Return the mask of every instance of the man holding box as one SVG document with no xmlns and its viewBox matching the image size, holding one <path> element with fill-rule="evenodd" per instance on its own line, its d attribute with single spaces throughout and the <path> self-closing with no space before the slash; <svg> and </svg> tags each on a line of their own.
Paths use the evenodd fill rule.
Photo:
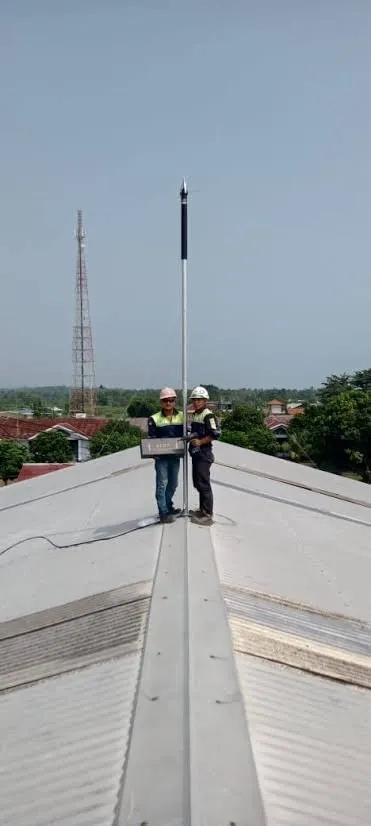
<svg viewBox="0 0 371 826">
<path fill-rule="evenodd" d="M 178 484 L 180 456 L 160 456 L 155 459 L 156 487 L 156 499 L 159 513 L 160 521 L 165 524 L 173 522 L 175 516 L 179 514 L 182 510 L 173 507 L 173 500 Z M 183 438 L 183 414 L 176 409 L 176 393 L 174 389 L 166 387 L 161 390 L 160 397 L 160 410 L 148 419 L 148 438 Z"/>
</svg>

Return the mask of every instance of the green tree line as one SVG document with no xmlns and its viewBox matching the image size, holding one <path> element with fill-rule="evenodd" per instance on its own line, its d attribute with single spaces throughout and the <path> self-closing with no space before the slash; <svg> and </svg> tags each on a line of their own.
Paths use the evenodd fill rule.
<svg viewBox="0 0 371 826">
<path fill-rule="evenodd" d="M 227 399 L 227 392 L 233 393 L 233 410 L 222 416 L 222 441 L 272 455 L 283 452 L 287 458 L 336 473 L 352 475 L 366 482 L 371 482 L 371 368 L 353 373 L 329 376 L 315 392 L 311 387 L 305 399 L 305 391 L 287 391 L 277 388 L 261 391 L 224 391 L 214 385 L 207 385 L 212 400 Z M 116 392 L 125 409 L 120 419 L 111 419 L 107 426 L 94 435 L 91 441 L 91 457 L 95 458 L 138 445 L 142 435 L 140 429 L 132 426 L 125 416 L 133 418 L 150 416 L 158 406 L 158 391 L 152 389 L 137 391 L 121 390 L 105 392 Z M 29 451 L 8 440 L 0 441 L 0 477 L 6 482 L 17 477 L 22 464 L 26 461 L 64 462 L 73 460 L 71 447 L 64 433 L 41 434 L 30 443 Z M 301 400 L 304 405 L 304 414 L 292 418 L 288 428 L 286 444 L 280 445 L 264 423 L 264 404 L 273 397 Z M 36 415 L 44 403 L 41 388 L 35 388 Z M 51 395 L 51 388 L 43 388 L 49 392 L 45 397 L 46 402 L 58 405 L 58 397 Z M 0 400 L 2 392 L 11 394 L 17 391 L 0 391 Z M 28 404 L 33 400 L 28 396 Z"/>
<path fill-rule="evenodd" d="M 29 408 L 35 411 L 35 416 L 50 415 L 50 408 L 58 407 L 67 415 L 69 403 L 69 388 L 65 386 L 45 387 L 0 389 L 0 411 L 17 410 L 24 408 Z M 285 401 L 295 400 L 308 401 L 316 401 L 318 391 L 314 388 L 299 389 L 295 388 L 251 388 L 229 389 L 221 388 L 211 384 L 205 384 L 209 391 L 211 400 L 216 401 L 231 401 L 237 404 L 248 402 L 259 406 L 274 398 L 279 398 Z M 125 410 L 134 403 L 145 400 L 150 400 L 157 407 L 160 388 L 127 389 L 123 388 L 106 388 L 102 386 L 97 389 L 97 403 L 100 414 L 105 416 L 105 411 L 115 408 Z M 178 389 L 179 398 L 182 390 Z"/>
<path fill-rule="evenodd" d="M 304 402 L 304 414 L 293 417 L 288 427 L 287 440 L 284 444 L 279 445 L 270 431 L 265 427 L 262 409 L 255 404 L 245 403 L 235 406 L 232 412 L 225 415 L 222 421 L 222 441 L 273 455 L 283 452 L 287 458 L 293 461 L 312 465 L 320 469 L 339 474 L 351 475 L 367 483 L 371 483 L 371 368 L 351 374 L 333 375 L 327 378 L 317 392 L 315 401 Z"/>
<path fill-rule="evenodd" d="M 289 426 L 289 448 L 293 461 L 305 461 L 305 456 L 319 468 L 333 473 L 354 475 L 365 482 L 371 483 L 371 368 L 351 374 L 333 375 L 326 379 L 319 392 L 319 402 L 315 405 L 306 405 L 304 415 L 295 417 Z"/>
</svg>

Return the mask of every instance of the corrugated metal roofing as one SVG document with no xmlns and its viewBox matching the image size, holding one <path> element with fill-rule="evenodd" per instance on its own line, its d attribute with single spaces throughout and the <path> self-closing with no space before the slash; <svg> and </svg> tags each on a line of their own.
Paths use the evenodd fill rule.
<svg viewBox="0 0 371 826">
<path fill-rule="evenodd" d="M 112 658 L 132 650 L 141 650 L 143 643 L 149 605 L 149 598 L 123 601 L 115 605 L 96 608 L 91 598 L 91 611 L 83 615 L 56 622 L 51 610 L 43 628 L 28 630 L 28 617 L 25 618 L 24 630 L 20 627 L 17 635 L 0 640 L 0 690 L 28 683 L 78 668 L 96 661 Z"/>
<path fill-rule="evenodd" d="M 0 552 L 21 541 L 0 557 L 0 646 L 4 646 L 0 700 L 0 824 L 38 826 L 64 823 L 106 826 L 264 826 L 313 826 L 320 823 L 353 826 L 371 826 L 371 801 L 369 789 L 370 691 L 339 682 L 344 677 L 361 682 L 370 672 L 371 489 L 365 485 L 219 443 L 213 472 L 216 514 L 213 529 L 198 528 L 182 519 L 170 526 L 153 525 L 132 533 L 126 533 L 155 512 L 153 463 L 141 462 L 137 448 L 0 491 Z M 58 550 L 44 538 L 50 536 L 56 545 L 79 545 Z M 13 687 L 28 676 L 35 684 Z M 139 649 L 126 655 L 128 645 Z"/>
<path fill-rule="evenodd" d="M 180 521 L 170 531 L 166 531 L 153 594 L 141 683 L 124 786 L 118 826 L 137 826 L 142 823 L 154 826 L 193 824 L 264 826 L 264 814 L 242 700 L 240 696 L 224 605 L 221 599 L 212 546 L 209 533 Z"/>
<path fill-rule="evenodd" d="M 366 826 L 370 823 L 371 807 L 370 771 L 371 759 L 371 691 L 343 685 L 245 655 L 237 655 L 236 659 L 268 825 L 281 826 Z"/>
<path fill-rule="evenodd" d="M 239 590 L 227 588 L 224 591 L 232 637 L 232 641 L 235 651 L 250 654 L 324 676 L 361 686 L 371 688 L 371 626 L 337 616 L 323 615 L 305 608 L 270 599 Z"/>
<path fill-rule="evenodd" d="M 342 616 L 319 612 L 306 607 L 286 602 L 272 597 L 241 589 L 234 589 L 226 587 L 223 592 L 230 616 L 241 619 L 241 624 L 245 620 L 249 625 L 253 623 L 268 629 L 275 629 L 279 632 L 298 636 L 302 639 L 311 641 L 313 645 L 317 642 L 345 652 L 360 654 L 371 655 L 371 626 L 360 621 L 348 619 Z"/>
<path fill-rule="evenodd" d="M 0 695 L 1 760 L 0 765 L 0 826 L 100 826 L 113 823 L 118 791 L 124 764 L 136 687 L 140 657 L 139 653 L 132 653 L 123 658 L 100 664 L 36 684 L 32 686 Z"/>
<path fill-rule="evenodd" d="M 351 480 L 340 480 L 336 477 L 330 495 L 302 490 L 284 481 L 279 482 L 220 466 L 215 468 L 216 486 L 216 501 L 221 503 L 223 512 L 230 521 L 213 527 L 213 539 L 220 578 L 223 584 L 251 589 L 316 608 L 320 611 L 335 613 L 371 622 L 371 602 L 369 596 L 369 579 L 371 571 L 371 492 L 365 484 L 360 492 L 358 482 L 353 490 Z M 338 499 L 332 499 L 332 492 L 344 488 L 342 494 L 365 501 L 366 505 L 358 505 Z M 272 461 L 271 472 L 294 475 L 289 464 L 282 460 L 282 469 Z M 317 474 L 313 481 L 319 489 L 327 482 L 319 471 L 303 468 L 303 480 L 307 470 Z M 295 466 L 295 473 L 299 477 L 299 469 Z M 354 518 L 366 524 L 360 524 Z"/>
</svg>

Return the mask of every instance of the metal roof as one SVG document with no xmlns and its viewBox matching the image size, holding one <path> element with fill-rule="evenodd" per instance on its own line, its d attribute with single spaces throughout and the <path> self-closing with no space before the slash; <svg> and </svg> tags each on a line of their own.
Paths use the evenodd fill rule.
<svg viewBox="0 0 371 826">
<path fill-rule="evenodd" d="M 370 826 L 371 798 L 368 779 L 371 760 L 371 603 L 368 595 L 371 570 L 371 489 L 366 485 L 220 443 L 213 469 L 216 521 L 211 529 L 198 527 L 181 517 L 173 526 L 155 524 L 153 463 L 140 460 L 137 448 L 4 488 L 0 492 L 0 826 L 48 826 L 62 824 L 94 826 L 316 826 L 321 823 L 343 826 Z"/>
</svg>

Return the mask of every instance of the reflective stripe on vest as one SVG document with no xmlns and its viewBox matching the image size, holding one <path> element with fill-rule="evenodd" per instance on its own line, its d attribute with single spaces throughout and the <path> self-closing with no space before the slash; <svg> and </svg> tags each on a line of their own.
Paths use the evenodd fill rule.
<svg viewBox="0 0 371 826">
<path fill-rule="evenodd" d="M 151 417 L 157 427 L 180 425 L 184 424 L 183 423 L 183 416 L 182 412 L 177 411 L 173 416 L 167 417 L 163 415 L 162 411 L 158 411 L 160 412 L 156 413 Z"/>
<path fill-rule="evenodd" d="M 192 430 L 199 438 L 203 438 L 206 434 L 218 439 L 220 435 L 220 433 L 214 413 L 207 408 L 193 415 L 191 425 Z M 201 449 L 210 449 L 210 446 L 204 445 Z M 208 420 L 206 427 L 205 421 L 206 417 Z"/>
<path fill-rule="evenodd" d="M 193 414 L 192 421 L 196 423 L 203 423 L 205 418 L 208 414 L 213 416 L 212 411 L 207 408 L 206 408 L 204 409 L 198 413 Z M 217 429 L 216 426 L 215 417 L 214 419 L 215 429 Z"/>
</svg>

